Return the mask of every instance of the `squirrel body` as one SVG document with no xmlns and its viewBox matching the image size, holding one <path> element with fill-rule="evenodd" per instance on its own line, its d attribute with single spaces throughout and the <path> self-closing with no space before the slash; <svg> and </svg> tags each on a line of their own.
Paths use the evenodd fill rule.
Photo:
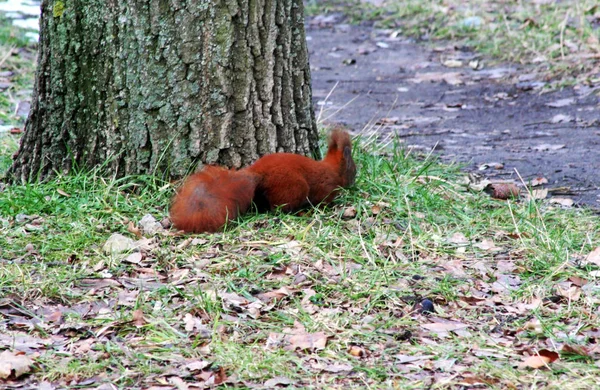
<svg viewBox="0 0 600 390">
<path fill-rule="evenodd" d="M 335 128 L 329 135 L 327 155 L 320 162 L 301 155 L 289 153 L 277 153 L 264 156 L 248 167 L 240 170 L 231 170 L 214 166 L 207 166 L 203 170 L 188 177 L 173 199 L 170 211 L 170 217 L 173 224 L 177 229 L 197 233 L 218 231 L 230 220 L 246 212 L 254 202 L 260 212 L 280 208 L 287 212 L 295 211 L 307 206 L 330 203 L 337 195 L 339 188 L 353 186 L 356 174 L 356 167 L 351 155 L 351 140 L 347 132 Z"/>
</svg>

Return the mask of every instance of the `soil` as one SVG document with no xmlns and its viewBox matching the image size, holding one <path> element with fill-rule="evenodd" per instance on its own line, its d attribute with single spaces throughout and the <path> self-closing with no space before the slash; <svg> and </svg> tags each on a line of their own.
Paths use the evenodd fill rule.
<svg viewBox="0 0 600 390">
<path fill-rule="evenodd" d="M 335 18 L 308 18 L 307 32 L 313 81 L 313 95 L 317 112 L 324 122 L 344 123 L 357 134 L 375 131 L 382 136 L 394 131 L 407 146 L 427 152 L 433 150 L 445 161 L 461 162 L 466 170 L 476 172 L 492 180 L 513 180 L 520 184 L 517 171 L 526 182 L 540 178 L 547 178 L 550 195 L 572 198 L 576 204 L 600 208 L 600 123 L 598 89 L 581 86 L 543 93 L 545 83 L 538 75 L 527 73 L 527 69 L 515 64 L 490 66 L 475 54 L 449 45 L 439 48 L 431 48 L 390 32 L 366 27 L 337 24 Z"/>
</svg>

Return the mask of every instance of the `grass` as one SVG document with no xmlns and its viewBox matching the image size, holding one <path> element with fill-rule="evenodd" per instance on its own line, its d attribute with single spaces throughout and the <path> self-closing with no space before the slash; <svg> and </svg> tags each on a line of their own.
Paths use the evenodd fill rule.
<svg viewBox="0 0 600 390">
<path fill-rule="evenodd" d="M 389 0 L 379 7 L 355 2 L 350 6 L 345 2 L 308 3 L 307 10 L 311 14 L 335 11 L 346 13 L 352 22 L 373 21 L 377 26 L 398 29 L 404 34 L 410 35 L 422 40 L 450 41 L 457 46 L 469 47 L 498 60 L 520 63 L 529 66 L 544 78 L 552 80 L 552 87 L 574 84 L 597 84 L 600 79 L 598 60 L 600 53 L 600 8 L 596 0 L 566 1 L 507 1 L 471 0 L 466 2 L 457 0 Z"/>
<path fill-rule="evenodd" d="M 179 235 L 167 230 L 151 237 L 139 260 L 104 253 L 102 245 L 116 231 L 137 241 L 135 225 L 148 212 L 159 221 L 166 217 L 173 186 L 144 176 L 109 180 L 93 172 L 73 174 L 48 183 L 10 186 L 0 193 L 0 303 L 0 332 L 15 340 L 28 340 L 14 347 L 35 357 L 32 381 L 50 380 L 56 385 L 108 382 L 128 388 L 183 382 L 201 387 L 208 383 L 222 383 L 222 387 L 275 386 L 269 380 L 283 381 L 299 388 L 459 388 L 467 383 L 495 389 L 514 387 L 592 388 L 600 370 L 595 364 L 599 294 L 593 266 L 583 260 L 599 243 L 600 223 L 596 215 L 581 209 L 560 210 L 539 202 L 494 200 L 481 193 L 466 192 L 459 184 L 460 170 L 406 152 L 392 141 L 386 145 L 364 138 L 354 152 L 358 167 L 357 188 L 346 191 L 335 206 L 295 215 L 278 213 L 245 215 L 219 234 Z M 561 358 L 542 369 L 517 368 L 524 358 L 545 349 L 559 352 Z M 435 313 L 421 314 L 416 308 L 425 297 L 434 303 Z M 458 330 L 446 330 L 449 323 Z"/>
<path fill-rule="evenodd" d="M 6 88 L 1 88 L 0 99 L 0 178 L 2 178 L 12 162 L 12 154 L 16 149 L 21 136 L 14 134 L 9 134 L 7 130 L 11 127 L 22 128 L 24 119 L 17 114 L 17 107 L 20 101 L 28 101 L 33 88 L 36 50 L 37 43 L 32 43 L 26 36 L 27 30 L 13 26 L 10 20 L 0 13 L 0 83 L 7 83 Z"/>
</svg>

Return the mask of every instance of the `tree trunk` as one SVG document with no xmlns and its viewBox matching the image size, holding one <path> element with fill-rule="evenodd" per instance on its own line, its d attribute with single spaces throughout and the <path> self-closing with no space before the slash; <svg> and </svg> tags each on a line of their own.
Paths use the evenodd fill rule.
<svg viewBox="0 0 600 390">
<path fill-rule="evenodd" d="M 312 105 L 312 96 L 301 0 L 149 0 L 43 0 L 38 62 L 31 113 L 26 123 L 25 134 L 11 171 L 16 180 L 43 179 L 57 172 L 67 172 L 76 167 L 92 168 L 104 163 L 110 172 L 118 175 L 164 172 L 171 176 L 181 176 L 200 162 L 238 167 L 249 164 L 262 155 L 281 151 L 317 155 L 317 133 Z"/>
</svg>

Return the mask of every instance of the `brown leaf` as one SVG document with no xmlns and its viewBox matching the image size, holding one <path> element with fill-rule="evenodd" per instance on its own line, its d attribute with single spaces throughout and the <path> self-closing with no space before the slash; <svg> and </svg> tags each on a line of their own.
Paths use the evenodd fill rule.
<svg viewBox="0 0 600 390">
<path fill-rule="evenodd" d="M 133 312 L 132 317 L 132 321 L 135 326 L 139 328 L 142 327 L 146 324 L 146 320 L 144 318 L 143 311 L 140 309 L 138 309 Z"/>
<path fill-rule="evenodd" d="M 335 364 L 330 364 L 324 367 L 323 370 L 329 372 L 334 373 L 347 372 L 351 371 L 353 367 L 351 365 L 347 364 L 342 364 L 339 363 Z"/>
<path fill-rule="evenodd" d="M 438 323 L 422 324 L 421 323 L 421 327 L 431 331 L 438 332 L 446 332 L 458 330 L 467 328 L 469 326 L 461 323 L 450 322 L 446 323 L 436 322 Z"/>
<path fill-rule="evenodd" d="M 581 287 L 587 284 L 589 282 L 585 279 L 581 278 L 577 276 L 571 276 L 568 280 L 578 287 Z"/>
<path fill-rule="evenodd" d="M 126 262 L 134 264 L 138 264 L 142 261 L 142 257 L 143 257 L 141 252 L 135 252 L 130 254 L 123 260 Z"/>
<path fill-rule="evenodd" d="M 591 357 L 590 352 L 586 347 L 580 345 L 576 345 L 564 344 L 561 349 L 561 352 L 564 353 L 578 355 L 587 357 Z"/>
<path fill-rule="evenodd" d="M 258 298 L 262 301 L 270 301 L 271 299 L 275 299 L 279 300 L 285 297 L 289 296 L 293 294 L 293 290 L 291 290 L 284 286 L 276 290 L 264 293 L 258 295 Z"/>
<path fill-rule="evenodd" d="M 598 266 L 600 266 L 600 247 L 596 247 L 592 252 L 590 252 L 586 258 L 586 263 L 592 263 Z"/>
<path fill-rule="evenodd" d="M 328 337 L 324 332 L 318 332 L 314 333 L 301 333 L 285 337 L 289 344 L 286 348 L 288 350 L 294 350 L 298 349 L 303 350 L 315 350 L 324 349 L 327 343 Z"/>
<path fill-rule="evenodd" d="M 203 360 L 194 360 L 185 365 L 186 369 L 192 372 L 196 371 L 200 371 L 210 366 L 213 363 Z"/>
<path fill-rule="evenodd" d="M 581 290 L 580 288 L 576 286 L 572 286 L 568 288 L 563 288 L 560 286 L 556 287 L 557 291 L 557 295 L 560 296 L 564 297 L 571 301 L 576 301 L 580 298 L 581 294 Z"/>
<path fill-rule="evenodd" d="M 129 221 L 127 228 L 128 231 L 133 234 L 139 239 L 143 237 L 142 232 L 141 234 L 141 229 L 138 228 L 133 221 Z"/>
<path fill-rule="evenodd" d="M 532 187 L 543 185 L 548 183 L 548 181 L 546 178 L 542 177 L 538 177 L 534 179 L 530 183 Z"/>
<path fill-rule="evenodd" d="M 26 373 L 29 373 L 34 362 L 28 357 L 23 354 L 14 354 L 10 351 L 6 350 L 0 353 L 0 379 L 8 379 L 11 375 L 17 378 Z"/>
<path fill-rule="evenodd" d="M 554 197 L 548 200 L 552 204 L 558 204 L 560 205 L 568 208 L 573 206 L 574 202 L 573 199 L 561 197 Z"/>
<path fill-rule="evenodd" d="M 519 364 L 519 368 L 532 368 L 536 369 L 547 366 L 549 364 L 555 361 L 559 358 L 559 353 L 543 349 L 538 352 L 537 355 L 530 356 L 525 358 L 523 362 Z"/>
<path fill-rule="evenodd" d="M 342 216 L 342 218 L 347 219 L 353 218 L 356 217 L 357 213 L 357 211 L 355 207 L 351 206 L 344 209 Z"/>
<path fill-rule="evenodd" d="M 264 387 L 270 389 L 276 388 L 279 385 L 285 386 L 292 385 L 296 383 L 296 381 L 284 376 L 279 376 L 271 378 L 264 383 Z"/>
</svg>

